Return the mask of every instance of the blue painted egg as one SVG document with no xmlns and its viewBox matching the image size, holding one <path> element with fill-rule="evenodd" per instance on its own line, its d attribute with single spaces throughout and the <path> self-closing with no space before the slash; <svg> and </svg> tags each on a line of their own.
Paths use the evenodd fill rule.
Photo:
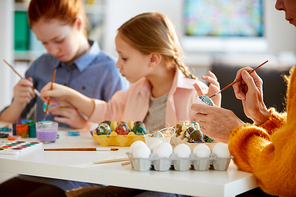
<svg viewBox="0 0 296 197">
<path fill-rule="evenodd" d="M 147 131 L 144 125 L 142 124 L 137 124 L 133 127 L 132 131 L 137 135 L 142 135 L 147 134 Z"/>
</svg>

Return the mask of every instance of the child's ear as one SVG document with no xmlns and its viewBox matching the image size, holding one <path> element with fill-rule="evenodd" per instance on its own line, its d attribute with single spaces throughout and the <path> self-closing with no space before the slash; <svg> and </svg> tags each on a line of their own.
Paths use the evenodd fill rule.
<svg viewBox="0 0 296 197">
<path fill-rule="evenodd" d="M 79 15 L 78 15 L 75 21 L 75 25 L 79 31 L 83 29 L 83 21 L 81 16 Z"/>
<path fill-rule="evenodd" d="M 151 53 L 150 56 L 150 66 L 154 67 L 158 65 L 159 65 L 160 61 L 161 63 L 162 57 L 159 53 Z"/>
</svg>

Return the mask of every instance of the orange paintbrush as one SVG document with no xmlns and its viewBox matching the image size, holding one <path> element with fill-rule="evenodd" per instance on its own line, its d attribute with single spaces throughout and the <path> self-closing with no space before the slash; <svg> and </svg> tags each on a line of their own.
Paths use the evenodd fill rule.
<svg viewBox="0 0 296 197">
<path fill-rule="evenodd" d="M 234 84 L 242 80 L 242 78 L 241 78 L 234 80 L 234 81 L 222 89 L 218 92 L 209 97 L 210 98 L 211 98 L 222 92 L 224 90 L 228 88 Z M 253 70 L 249 71 L 249 75 L 250 74 L 255 71 L 255 70 L 259 68 L 268 62 L 268 60 L 266 60 L 266 61 L 255 68 Z"/>
<path fill-rule="evenodd" d="M 55 79 L 56 74 L 56 70 L 54 70 L 53 77 L 52 78 L 51 89 L 49 90 L 52 90 L 54 81 Z M 46 106 L 45 115 L 47 115 L 48 109 L 49 103 L 50 105 L 51 96 L 48 101 Z"/>
</svg>

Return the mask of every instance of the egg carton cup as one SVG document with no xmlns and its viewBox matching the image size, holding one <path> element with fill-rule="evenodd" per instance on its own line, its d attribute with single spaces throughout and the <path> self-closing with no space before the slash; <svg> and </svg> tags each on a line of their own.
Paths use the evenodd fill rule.
<svg viewBox="0 0 296 197">
<path fill-rule="evenodd" d="M 139 140 L 145 142 L 145 139 L 143 135 L 137 135 L 133 132 L 129 132 L 127 135 L 119 135 L 114 131 L 113 131 L 108 135 L 97 135 L 95 131 L 93 134 L 93 138 L 95 142 L 99 142 L 101 146 L 129 146 L 134 142 Z"/>
<path fill-rule="evenodd" d="M 130 153 L 126 153 L 130 160 L 133 169 L 137 171 L 147 171 L 151 169 L 158 171 L 167 171 L 171 169 L 178 171 L 188 171 L 192 165 L 195 171 L 205 171 L 209 170 L 210 166 L 213 166 L 213 169 L 217 171 L 227 171 L 231 160 L 234 156 L 230 156 L 229 158 L 219 158 L 213 153 L 210 154 L 209 157 L 203 158 L 199 158 L 196 154 L 192 153 L 190 154 L 189 158 L 181 158 L 177 156 L 174 152 L 169 158 L 160 158 L 154 153 L 150 154 L 149 158 L 133 158 Z"/>
</svg>

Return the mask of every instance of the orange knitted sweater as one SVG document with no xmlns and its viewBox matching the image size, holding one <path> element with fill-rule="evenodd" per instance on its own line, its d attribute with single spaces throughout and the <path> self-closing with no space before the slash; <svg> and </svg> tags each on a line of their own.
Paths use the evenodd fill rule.
<svg viewBox="0 0 296 197">
<path fill-rule="evenodd" d="M 241 125 L 233 130 L 229 140 L 229 145 L 228 145 L 231 155 L 233 155 L 235 164 L 242 170 L 254 173 L 257 179 L 259 186 L 267 193 L 280 196 L 296 196 L 296 70 L 295 68 L 290 77 L 290 84 L 288 85 L 287 100 L 287 112 L 282 114 L 277 113 L 274 109 L 270 109 L 271 115 L 267 121 L 263 125 L 259 126 L 248 124 Z"/>
</svg>

